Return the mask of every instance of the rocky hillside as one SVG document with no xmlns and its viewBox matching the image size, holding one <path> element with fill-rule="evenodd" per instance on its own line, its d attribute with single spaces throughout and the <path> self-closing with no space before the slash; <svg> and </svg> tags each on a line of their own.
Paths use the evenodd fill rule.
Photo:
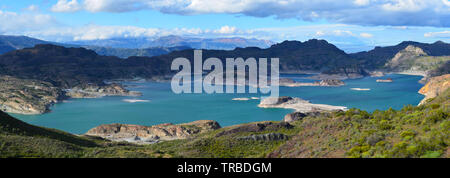
<svg viewBox="0 0 450 178">
<path fill-rule="evenodd" d="M 350 54 L 352 58 L 359 60 L 364 69 L 370 70 L 374 70 L 383 69 L 386 63 L 396 56 L 399 52 L 403 50 L 409 46 L 413 46 L 422 49 L 424 53 L 430 56 L 450 56 L 450 44 L 440 41 L 430 44 L 426 43 L 422 43 L 410 41 L 405 41 L 394 46 L 377 47 L 372 50 L 368 51 Z"/>
<path fill-rule="evenodd" d="M 126 90 L 121 85 L 112 83 L 113 84 L 105 84 L 101 85 L 93 84 L 88 84 L 78 85 L 70 89 L 64 89 L 55 86 L 51 83 L 39 80 L 29 79 L 22 79 L 10 76 L 0 75 L 0 111 L 3 111 L 11 113 L 26 114 L 41 114 L 50 111 L 50 106 L 70 97 L 75 98 L 94 98 L 106 96 L 133 96 L 140 95 L 140 93 Z"/>
<path fill-rule="evenodd" d="M 33 48 L 28 48 L 7 53 L 0 56 L 0 75 L 8 75 L 22 78 L 43 80 L 49 82 L 58 87 L 67 88 L 71 88 L 78 85 L 88 83 L 102 84 L 104 80 L 111 79 L 128 78 L 141 77 L 150 78 L 156 75 L 167 74 L 170 70 L 168 61 L 153 59 L 142 57 L 131 57 L 125 60 L 115 57 L 99 56 L 93 51 L 82 48 L 68 48 L 52 45 L 37 45 Z"/>
<path fill-rule="evenodd" d="M 446 75 L 439 76 L 431 78 L 426 85 L 419 90 L 419 93 L 425 95 L 425 97 L 420 103 L 421 105 L 426 103 L 436 97 L 444 94 L 450 87 L 450 74 L 446 74 Z"/>
<path fill-rule="evenodd" d="M 397 72 L 421 75 L 425 76 L 426 78 L 433 75 L 433 71 L 436 71 L 450 61 L 450 56 L 430 56 L 422 49 L 418 47 L 412 46 L 414 45 L 409 45 L 404 49 L 397 53 L 392 59 L 387 62 L 385 66 L 388 71 L 393 72 Z"/>
<path fill-rule="evenodd" d="M 37 80 L 25 79 L 20 79 L 9 76 L 0 76 L 0 110 L 3 111 L 12 113 L 33 114 L 41 114 L 45 112 L 49 111 L 49 106 L 65 98 L 64 92 L 59 88 L 55 87 L 50 83 Z"/>
<path fill-rule="evenodd" d="M 190 123 L 174 125 L 175 124 L 164 124 L 152 126 L 146 126 L 123 124 L 114 124 L 102 125 L 89 130 L 85 135 L 94 136 L 98 136 L 109 140 L 116 141 L 127 141 L 129 142 L 146 144 L 151 143 L 162 141 L 181 139 L 185 139 L 192 136 L 196 134 L 203 133 L 209 131 L 215 130 L 221 128 L 219 124 L 215 121 L 205 120 L 201 120 L 199 121 L 195 121 Z"/>
<path fill-rule="evenodd" d="M 210 57 L 217 57 L 223 60 L 227 58 L 234 58 L 241 57 L 245 59 L 252 57 L 257 59 L 262 58 L 280 58 L 280 72 L 304 72 L 309 71 L 322 72 L 329 75 L 336 74 L 348 78 L 362 77 L 362 76 L 366 75 L 365 71 L 359 66 L 357 61 L 353 59 L 342 50 L 324 40 L 318 40 L 314 39 L 303 42 L 295 41 L 285 41 L 281 43 L 273 45 L 270 48 L 262 49 L 254 47 L 242 48 L 237 48 L 234 50 L 227 51 L 221 50 L 203 50 L 203 59 L 206 59 Z M 193 59 L 193 54 L 192 50 L 186 50 L 173 52 L 167 55 L 157 56 L 153 58 L 170 60 L 182 56 L 188 59 Z"/>
</svg>

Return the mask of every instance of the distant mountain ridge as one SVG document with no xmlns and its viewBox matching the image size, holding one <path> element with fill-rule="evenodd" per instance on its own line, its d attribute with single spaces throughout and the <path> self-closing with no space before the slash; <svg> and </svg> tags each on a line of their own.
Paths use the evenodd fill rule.
<svg viewBox="0 0 450 178">
<path fill-rule="evenodd" d="M 107 56 L 114 56 L 122 58 L 126 58 L 132 56 L 144 56 L 148 57 L 157 56 L 170 53 L 170 52 L 175 51 L 188 49 L 192 49 L 191 48 L 186 46 L 164 47 L 159 47 L 141 48 L 143 49 L 138 48 L 134 49 L 128 48 L 111 48 L 107 47 L 91 46 L 83 46 L 84 48 L 92 50 L 96 52 L 97 54 Z"/>
<path fill-rule="evenodd" d="M 214 49 L 231 50 L 237 47 L 253 47 L 266 48 L 270 46 L 275 43 L 267 40 L 249 39 L 236 37 L 228 38 L 194 38 L 171 35 L 172 36 L 166 36 L 155 39 L 145 38 L 116 38 L 100 40 L 92 40 L 72 41 L 67 43 L 80 45 L 87 46 L 99 46 L 113 48 L 139 48 L 162 47 L 167 47 L 186 46 L 191 48 L 200 49 Z"/>
<path fill-rule="evenodd" d="M 150 57 L 169 53 L 175 50 L 191 49 L 185 46 L 163 47 L 152 47 L 140 49 L 122 48 L 113 48 L 98 46 L 85 46 L 73 44 L 69 44 L 53 42 L 41 40 L 24 36 L 14 36 L 0 35 L 0 54 L 6 53 L 12 51 L 21 49 L 34 47 L 35 45 L 42 44 L 50 44 L 67 47 L 85 47 L 83 48 L 94 50 L 97 54 L 101 55 L 110 56 L 116 56 L 122 58 L 126 58 L 132 56 L 146 56 Z"/>
<path fill-rule="evenodd" d="M 11 51 L 21 49 L 28 47 L 33 47 L 38 44 L 51 44 L 51 42 L 49 42 L 25 36 L 16 36 L 0 35 L 0 54 L 2 54 Z"/>
<path fill-rule="evenodd" d="M 41 40 L 24 36 L 12 36 L 0 35 L 0 54 L 15 50 L 33 47 L 38 44 L 52 44 L 67 47 L 82 47 L 93 50 L 100 55 L 111 56 L 116 56 L 122 58 L 126 58 L 132 56 L 146 56 L 148 57 L 166 54 L 176 50 L 181 50 L 194 48 L 199 49 L 224 49 L 231 50 L 237 47 L 244 47 L 255 46 L 263 48 L 266 48 L 273 44 L 273 42 L 264 40 L 237 38 L 222 38 L 212 39 L 190 38 L 185 38 L 177 36 L 170 36 L 162 37 L 152 41 L 152 40 L 144 38 L 121 38 L 102 40 L 80 41 L 76 41 L 64 43 L 53 42 Z"/>
</svg>

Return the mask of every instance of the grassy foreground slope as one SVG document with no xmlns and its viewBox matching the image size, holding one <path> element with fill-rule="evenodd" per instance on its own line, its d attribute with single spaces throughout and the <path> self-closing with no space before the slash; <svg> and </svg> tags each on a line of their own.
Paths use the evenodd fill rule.
<svg viewBox="0 0 450 178">
<path fill-rule="evenodd" d="M 11 117 L 4 113 L 0 113 L 0 157 L 446 157 L 450 157 L 450 114 L 449 110 L 450 100 L 450 90 L 420 106 L 406 106 L 400 110 L 376 111 L 372 114 L 355 108 L 345 112 L 338 112 L 307 117 L 289 124 L 282 122 L 263 122 L 238 125 L 224 128 L 201 134 L 194 137 L 182 140 L 167 141 L 149 145 L 139 145 L 117 142 L 111 142 L 97 138 L 73 135 L 60 131 L 30 125 Z"/>
</svg>

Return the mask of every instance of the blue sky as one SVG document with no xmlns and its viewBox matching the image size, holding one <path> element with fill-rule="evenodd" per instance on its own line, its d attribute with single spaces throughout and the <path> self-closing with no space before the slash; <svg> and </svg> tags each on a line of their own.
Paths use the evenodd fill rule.
<svg viewBox="0 0 450 178">
<path fill-rule="evenodd" d="M 280 42 L 286 40 L 307 40 L 313 38 L 324 39 L 348 51 L 368 50 L 374 46 L 392 45 L 407 40 L 425 42 L 433 42 L 438 40 L 450 42 L 450 0 L 344 0 L 340 1 L 330 0 L 247 0 L 243 1 L 235 0 L 29 0 L 25 1 L 9 0 L 0 0 L 0 34 L 11 35 L 25 35 L 46 40 L 65 42 L 67 41 L 106 39 L 110 38 L 135 37 L 155 38 L 168 35 L 175 35 L 206 38 L 231 37 L 239 37 L 265 39 Z"/>
</svg>

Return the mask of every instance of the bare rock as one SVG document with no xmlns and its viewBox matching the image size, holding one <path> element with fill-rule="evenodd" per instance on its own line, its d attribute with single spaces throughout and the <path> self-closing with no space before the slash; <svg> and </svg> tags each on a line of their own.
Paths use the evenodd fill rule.
<svg viewBox="0 0 450 178">
<path fill-rule="evenodd" d="M 86 84 L 83 84 L 75 87 L 71 89 L 68 89 L 66 95 L 73 98 L 97 98 L 105 96 L 139 96 L 142 94 L 134 91 L 130 91 L 124 88 L 122 85 L 114 83 L 110 84 L 103 85 L 99 85 L 90 83 Z"/>
<path fill-rule="evenodd" d="M 322 80 L 319 82 L 314 82 L 319 86 L 342 86 L 346 84 L 343 81 L 335 79 L 324 79 L 326 80 Z"/>
<path fill-rule="evenodd" d="M 439 76 L 431 78 L 427 84 L 419 90 L 419 93 L 425 95 L 425 98 L 421 101 L 419 105 L 424 104 L 425 104 L 427 100 L 432 98 L 436 97 L 444 92 L 449 88 L 450 88 L 450 74 L 446 74 L 446 75 Z"/>
<path fill-rule="evenodd" d="M 152 126 L 146 126 L 126 124 L 111 124 L 101 125 L 97 127 L 91 129 L 84 135 L 92 136 L 96 136 L 115 141 L 124 141 L 140 143 L 149 143 L 164 140 L 184 139 L 196 134 L 221 128 L 219 124 L 215 121 L 207 120 L 202 120 L 196 121 L 190 123 L 173 125 L 169 123 Z"/>
<path fill-rule="evenodd" d="M 347 110 L 347 108 L 343 106 L 336 106 L 321 104 L 313 104 L 308 101 L 299 98 L 295 98 L 289 97 L 283 96 L 285 97 L 269 97 L 262 100 L 258 106 L 258 107 L 265 108 L 276 108 L 293 109 L 297 112 L 302 112 L 304 113 L 320 111 L 332 111 L 343 110 Z"/>
<path fill-rule="evenodd" d="M 294 127 L 288 123 L 284 122 L 277 122 L 279 123 L 271 122 L 261 122 L 259 123 L 246 124 L 234 126 L 230 129 L 219 133 L 215 136 L 217 137 L 234 134 L 236 133 L 247 132 L 252 132 L 271 131 L 277 130 L 283 128 L 290 129 Z"/>
<path fill-rule="evenodd" d="M 296 121 L 301 120 L 307 117 L 316 117 L 323 116 L 327 116 L 330 114 L 327 112 L 309 112 L 305 113 L 299 112 L 296 112 L 288 114 L 284 117 L 283 121 L 288 123 Z"/>
<path fill-rule="evenodd" d="M 54 86 L 50 83 L 36 80 L 26 79 L 21 79 L 9 76 L 0 76 L 0 110 L 5 112 L 21 114 L 41 114 L 50 111 L 50 106 L 56 103 L 64 98 L 64 92 L 60 89 Z"/>
</svg>

